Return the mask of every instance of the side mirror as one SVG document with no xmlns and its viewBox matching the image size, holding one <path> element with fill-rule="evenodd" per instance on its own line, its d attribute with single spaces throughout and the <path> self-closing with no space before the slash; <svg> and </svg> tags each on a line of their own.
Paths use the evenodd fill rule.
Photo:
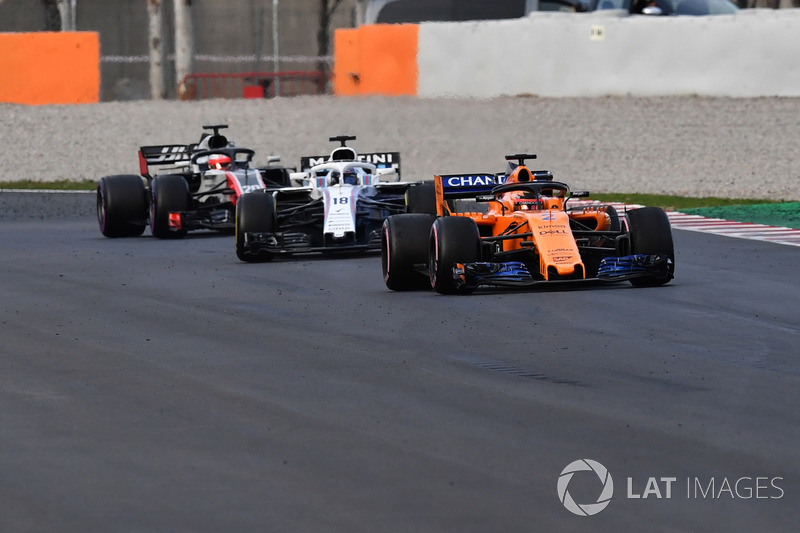
<svg viewBox="0 0 800 533">
<path fill-rule="evenodd" d="M 306 172 L 291 172 L 290 175 L 290 180 L 291 186 L 298 187 L 302 187 L 311 185 L 308 182 L 309 178 L 309 174 Z"/>
<path fill-rule="evenodd" d="M 570 198 L 583 198 L 591 196 L 589 191 L 572 191 L 570 194 Z"/>
<path fill-rule="evenodd" d="M 643 15 L 654 16 L 660 16 L 664 14 L 662 9 L 660 7 L 656 6 L 648 6 L 642 9 L 642 13 Z"/>
</svg>

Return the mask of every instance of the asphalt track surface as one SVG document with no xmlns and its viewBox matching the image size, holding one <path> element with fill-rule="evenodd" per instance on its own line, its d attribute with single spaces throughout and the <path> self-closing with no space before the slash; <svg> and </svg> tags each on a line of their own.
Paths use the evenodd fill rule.
<svg viewBox="0 0 800 533">
<path fill-rule="evenodd" d="M 800 517 L 800 415 L 798 411 L 800 318 L 796 247 L 676 230 L 676 279 L 666 287 L 637 289 L 625 284 L 526 292 L 484 291 L 465 297 L 389 292 L 382 283 L 379 257 L 303 257 L 249 265 L 236 260 L 232 237 L 204 234 L 177 241 L 102 238 L 92 216 L 1 219 L 0 315 L 0 531 L 283 531 L 288 532 L 795 531 Z M 604 464 L 614 481 L 613 499 L 600 514 L 575 517 L 560 502 L 556 483 L 567 464 L 584 457 Z M 567 487 L 576 503 L 595 503 L 603 485 L 591 472 L 577 472 Z"/>
</svg>

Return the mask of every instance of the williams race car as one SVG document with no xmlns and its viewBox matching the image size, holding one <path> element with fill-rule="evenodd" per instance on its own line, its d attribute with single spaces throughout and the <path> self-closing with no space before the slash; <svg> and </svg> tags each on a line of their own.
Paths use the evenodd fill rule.
<svg viewBox="0 0 800 533">
<path fill-rule="evenodd" d="M 290 185 L 289 176 L 292 170 L 275 165 L 279 158 L 271 157 L 266 167 L 250 168 L 255 151 L 245 148 L 238 148 L 219 132 L 228 125 L 209 125 L 197 144 L 144 146 L 139 149 L 140 175 L 113 175 L 100 178 L 97 189 L 97 215 L 101 233 L 108 237 L 125 237 L 141 235 L 149 223 L 153 237 L 172 238 L 183 237 L 188 231 L 206 229 L 233 232 L 235 207 L 239 197 L 252 190 L 272 189 Z M 150 167 L 160 167 L 163 173 L 152 175 Z"/>
<path fill-rule="evenodd" d="M 572 198 L 588 197 L 588 192 L 572 192 L 565 183 L 554 181 L 550 171 L 528 169 L 524 160 L 536 158 L 533 154 L 507 155 L 508 171 L 500 174 L 468 174 L 435 176 L 436 215 L 400 214 L 387 218 L 382 229 L 382 269 L 387 288 L 394 290 L 411 290 L 428 287 L 440 293 L 468 293 L 480 286 L 502 286 L 529 287 L 541 284 L 628 280 L 635 286 L 654 286 L 666 284 L 674 277 L 674 248 L 669 220 L 662 208 L 648 207 L 629 210 L 620 215 L 613 206 L 595 204 L 573 207 L 567 204 Z"/>
<path fill-rule="evenodd" d="M 246 262 L 269 261 L 277 255 L 311 252 L 334 252 L 380 250 L 381 225 L 388 216 L 407 211 L 407 202 L 417 210 L 433 212 L 432 182 L 418 184 L 399 181 L 399 154 L 395 152 L 360 154 L 345 143 L 356 138 L 352 136 L 331 137 L 329 141 L 341 143 L 327 156 L 302 157 L 301 172 L 292 173 L 290 177 L 293 187 L 250 192 L 242 196 L 236 206 L 235 246 L 238 258 Z"/>
</svg>

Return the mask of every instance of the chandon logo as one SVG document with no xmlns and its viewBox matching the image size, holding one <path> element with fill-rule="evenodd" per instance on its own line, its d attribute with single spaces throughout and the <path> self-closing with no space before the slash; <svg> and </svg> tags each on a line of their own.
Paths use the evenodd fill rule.
<svg viewBox="0 0 800 533">
<path fill-rule="evenodd" d="M 559 499 L 566 509 L 575 514 L 581 516 L 589 516 L 597 514 L 607 507 L 613 495 L 613 481 L 611 476 L 605 466 L 598 462 L 590 459 L 581 459 L 573 462 L 566 466 L 561 473 L 558 480 L 557 487 Z M 602 485 L 602 489 L 596 502 L 592 503 L 580 504 L 576 503 L 568 491 L 568 486 L 575 473 L 582 471 L 591 471 L 597 476 Z"/>
</svg>

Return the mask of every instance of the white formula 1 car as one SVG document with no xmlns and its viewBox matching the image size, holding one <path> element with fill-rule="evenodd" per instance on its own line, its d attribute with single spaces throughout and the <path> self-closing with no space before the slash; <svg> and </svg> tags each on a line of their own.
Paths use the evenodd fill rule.
<svg viewBox="0 0 800 533">
<path fill-rule="evenodd" d="M 240 260 L 249 262 L 270 261 L 275 255 L 311 252 L 378 251 L 381 246 L 381 228 L 384 220 L 390 215 L 408 212 L 435 212 L 435 198 L 432 182 L 412 183 L 400 181 L 399 167 L 400 155 L 396 152 L 359 154 L 347 144 L 354 136 L 331 137 L 329 141 L 341 143 L 328 156 L 302 157 L 300 171 L 290 175 L 292 186 L 274 190 L 262 190 L 247 193 L 240 197 L 236 207 L 236 253 Z"/>
</svg>

